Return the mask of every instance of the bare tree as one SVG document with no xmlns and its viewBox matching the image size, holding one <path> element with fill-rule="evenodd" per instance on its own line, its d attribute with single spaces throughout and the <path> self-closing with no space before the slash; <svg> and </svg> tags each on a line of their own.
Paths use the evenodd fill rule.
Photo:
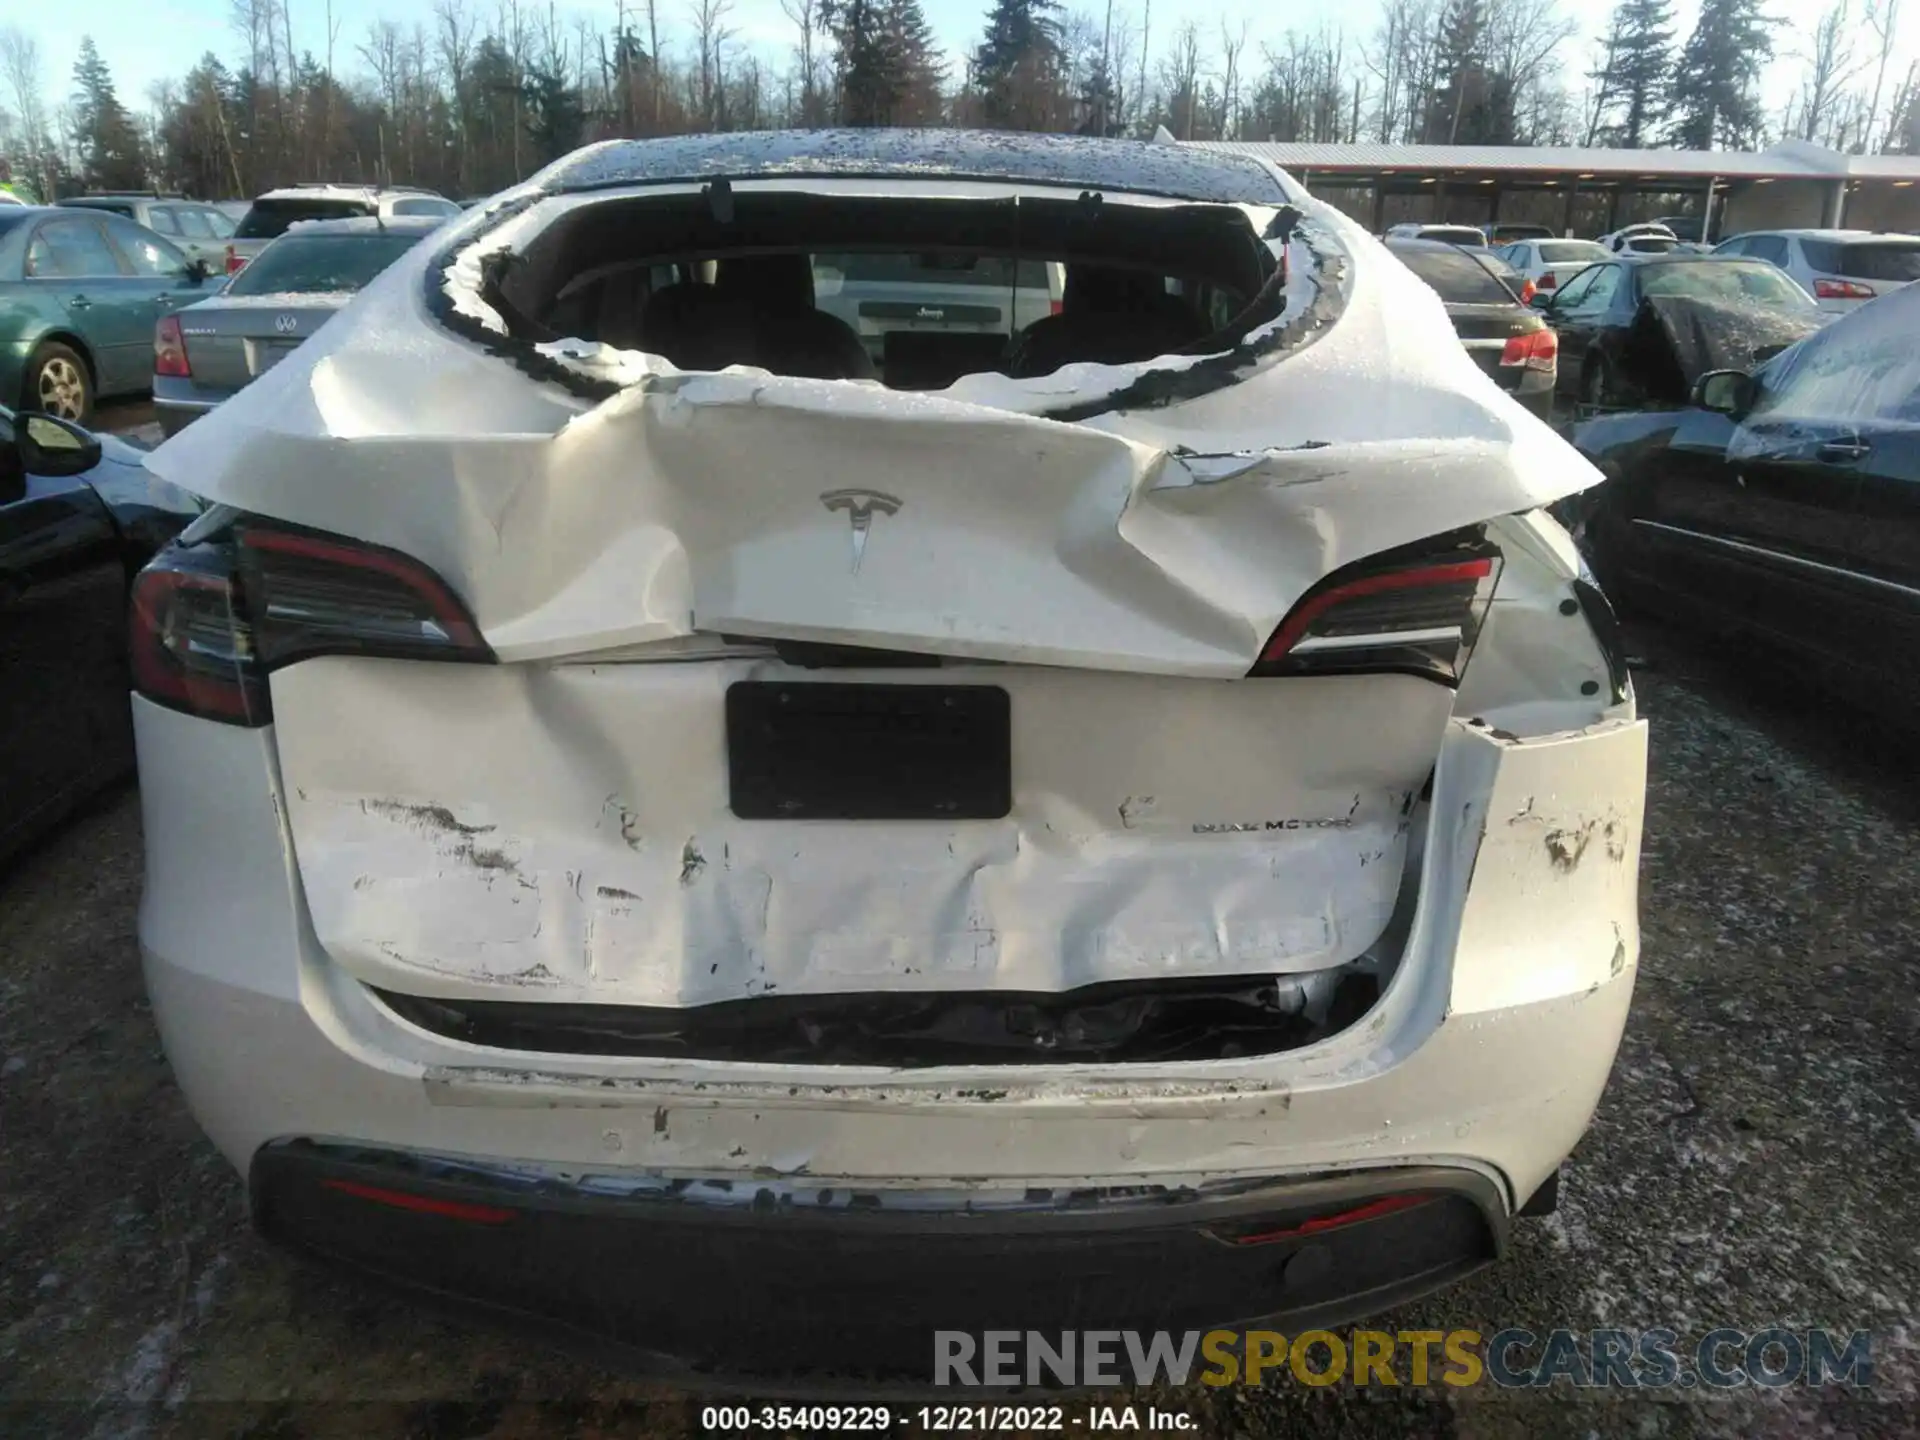
<svg viewBox="0 0 1920 1440">
<path fill-rule="evenodd" d="M 1809 38 L 1811 49 L 1804 54 L 1805 69 L 1798 96 L 1800 107 L 1798 127 L 1802 139 L 1814 141 L 1828 124 L 1840 96 L 1860 68 L 1853 49 L 1853 29 L 1849 17 L 1850 0 L 1838 0 L 1819 18 Z"/>
<path fill-rule="evenodd" d="M 1878 121 L 1887 68 L 1897 43 L 1901 0 L 1865 0 L 1864 19 L 1875 40 L 1875 60 L 1874 77 L 1860 134 L 1857 149 L 1863 151 L 1872 148 L 1874 132 Z"/>
<path fill-rule="evenodd" d="M 824 34 L 825 24 L 821 0 L 780 0 L 781 11 L 799 32 L 794 52 L 799 74 L 800 87 L 798 124 L 805 125 L 823 124 L 829 117 L 829 110 L 821 80 L 822 57 L 817 47 Z"/>
<path fill-rule="evenodd" d="M 1243 19 L 1236 34 L 1223 19 L 1221 25 L 1221 107 L 1215 125 L 1216 139 L 1235 139 L 1240 115 L 1241 56 L 1248 42 L 1248 23 Z"/>
<path fill-rule="evenodd" d="M 42 60 L 36 38 L 16 25 L 0 28 L 0 75 L 12 104 L 20 140 L 39 198 L 50 203 L 54 193 L 54 174 L 51 139 L 48 133 L 48 117 L 42 89 Z"/>
<path fill-rule="evenodd" d="M 732 11 L 732 0 L 690 0 L 690 10 L 694 26 L 697 63 L 696 109 L 705 128 L 716 128 L 719 116 L 716 101 L 722 96 L 724 84 L 724 48 L 736 33 L 726 22 Z"/>
</svg>

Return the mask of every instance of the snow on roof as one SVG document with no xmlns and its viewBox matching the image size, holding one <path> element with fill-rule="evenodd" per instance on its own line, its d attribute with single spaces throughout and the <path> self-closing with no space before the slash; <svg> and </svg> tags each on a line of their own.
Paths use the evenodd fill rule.
<svg viewBox="0 0 1920 1440">
<path fill-rule="evenodd" d="M 1804 141 L 1787 140 L 1763 152 L 1457 145 L 1400 145 L 1297 142 L 1192 142 L 1195 148 L 1253 155 L 1292 171 L 1472 171 L 1522 174 L 1571 172 L 1581 177 L 1652 179 L 1920 179 L 1920 156 L 1847 156 Z"/>
</svg>

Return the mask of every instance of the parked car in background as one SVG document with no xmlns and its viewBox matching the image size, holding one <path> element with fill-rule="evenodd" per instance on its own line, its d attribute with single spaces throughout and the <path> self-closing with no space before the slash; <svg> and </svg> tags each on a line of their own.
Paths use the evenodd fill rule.
<svg viewBox="0 0 1920 1440">
<path fill-rule="evenodd" d="M 1440 296 L 1457 335 L 1476 363 L 1527 408 L 1544 419 L 1550 413 L 1557 374 L 1558 339 L 1539 313 L 1526 307 L 1519 292 L 1498 272 L 1503 266 L 1489 255 L 1440 241 L 1391 239 L 1386 247 Z"/>
<path fill-rule="evenodd" d="M 1714 253 L 1719 256 L 1741 255 L 1764 260 L 1782 269 L 1813 296 L 1822 312 L 1835 315 L 1849 312 L 1881 295 L 1920 280 L 1920 235 L 1839 229 L 1789 229 L 1745 232 L 1724 240 Z"/>
<path fill-rule="evenodd" d="M 1655 222 L 1644 222 L 1625 226 L 1608 234 L 1600 236 L 1597 242 L 1609 251 L 1616 254 L 1651 255 L 1668 253 L 1676 249 L 1681 242 L 1665 225 Z"/>
<path fill-rule="evenodd" d="M 176 195 L 162 195 L 156 192 L 100 192 L 61 200 L 59 206 L 105 210 L 126 217 L 166 238 L 191 259 L 202 260 L 210 269 L 218 271 L 224 264 L 225 242 L 234 234 L 234 221 L 217 206 Z"/>
<path fill-rule="evenodd" d="M 225 249 L 224 264 L 229 274 L 238 270 L 294 224 L 304 221 L 359 217 L 444 219 L 463 213 L 460 205 L 432 191 L 418 188 L 348 185 L 320 182 L 271 190 L 254 199 Z"/>
<path fill-rule="evenodd" d="M 1630 412 L 1596 418 L 1573 431 L 1574 443 L 1608 475 L 1606 484 L 1584 495 L 1583 540 L 1610 594 L 1725 631 L 1744 632 L 1827 670 L 1849 691 L 1910 721 L 1920 698 L 1920 345 L 1920 287 L 1908 287 L 1836 320 L 1751 372 L 1714 371 L 1699 379 L 1685 407 L 1658 413 Z"/>
<path fill-rule="evenodd" d="M 1543 225 L 1517 222 L 1493 222 L 1479 227 L 1491 246 L 1498 247 L 1524 240 L 1553 239 L 1559 234 L 1551 227 Z"/>
<path fill-rule="evenodd" d="M 1558 391 L 1564 400 L 1590 407 L 1633 405 L 1654 398 L 1674 404 L 1683 401 L 1693 380 L 1708 369 L 1756 365 L 1818 327 L 1822 319 L 1810 296 L 1775 268 L 1758 261 L 1707 256 L 1622 256 L 1582 270 L 1554 291 L 1537 295 L 1533 302 L 1559 335 Z"/>
<path fill-rule="evenodd" d="M 147 392 L 151 382 L 151 346 L 155 320 L 210 293 L 206 270 L 156 234 L 117 214 L 60 207 L 12 207 L 0 212 L 0 401 L 86 423 L 99 397 Z"/>
<path fill-rule="evenodd" d="M 1519 274 L 1532 282 L 1536 292 L 1551 292 L 1586 266 L 1610 258 L 1611 252 L 1596 242 L 1587 240 L 1546 239 L 1519 241 L 1501 247 L 1494 252 Z"/>
<path fill-rule="evenodd" d="M 1351 220 L 1254 157 L 1075 136 L 872 129 L 603 142 L 546 168 L 510 212 L 426 240 L 262 382 L 156 449 L 149 463 L 219 506 L 137 577 L 132 645 L 146 866 L 139 941 L 155 1020 L 187 1103 L 246 1185 L 261 1232 L 295 1249 L 704 1376 L 928 1383 L 939 1330 L 1196 1330 L 1253 1314 L 1294 1332 L 1386 1308 L 1493 1262 L 1522 1216 L 1543 1213 L 1608 1078 L 1635 982 L 1646 742 L 1609 612 L 1546 506 L 1600 476 L 1485 383 L 1422 283 Z M 858 250 L 987 259 L 1064 265 L 1062 309 L 1024 327 L 1009 365 L 968 372 L 935 399 L 877 368 L 852 325 L 814 304 L 812 257 Z M 679 277 L 572 308 L 604 267 L 668 255 Z"/>
<path fill-rule="evenodd" d="M 1711 233 L 1703 233 L 1702 219 L 1698 216 L 1669 216 L 1657 217 L 1651 223 L 1662 227 L 1680 242 L 1711 249 Z"/>
<path fill-rule="evenodd" d="M 1470 248 L 1488 248 L 1488 239 L 1481 229 L 1470 225 L 1420 222 L 1406 222 L 1389 227 L 1384 239 L 1421 239 L 1437 241 Z"/>
<path fill-rule="evenodd" d="M 144 471 L 141 452 L 110 436 L 95 436 L 70 421 L 0 406 L 0 798 L 0 866 L 104 786 L 130 773 L 134 763 L 126 625 L 130 576 L 201 507 Z"/>
<path fill-rule="evenodd" d="M 861 252 L 814 255 L 811 260 L 815 303 L 821 312 L 841 319 L 857 333 L 878 368 L 887 366 L 890 346 L 896 380 L 917 363 L 922 353 L 945 361 L 924 373 L 925 384 L 911 388 L 940 388 L 966 370 L 991 363 L 1007 350 L 1014 336 L 1055 311 L 1064 294 L 1060 267 L 1040 258 L 1022 259 L 941 251 L 934 253 Z"/>
<path fill-rule="evenodd" d="M 22 206 L 27 203 L 19 197 L 0 186 L 0 205 L 11 206 Z"/>
<path fill-rule="evenodd" d="M 361 288 L 442 222 L 434 218 L 358 219 L 300 222 L 268 245 L 253 262 L 231 278 L 219 294 L 157 320 L 153 335 L 153 393 L 156 418 L 169 436 L 232 395 L 283 358 L 348 303 Z"/>
</svg>

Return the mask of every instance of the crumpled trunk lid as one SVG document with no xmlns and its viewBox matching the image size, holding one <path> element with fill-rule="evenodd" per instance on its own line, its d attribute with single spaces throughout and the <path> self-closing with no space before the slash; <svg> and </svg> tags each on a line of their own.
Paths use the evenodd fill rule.
<svg viewBox="0 0 1920 1440">
<path fill-rule="evenodd" d="M 1251 359 L 1169 359 L 1138 366 L 1075 365 L 1033 382 L 976 374 L 935 395 L 737 371 L 681 374 L 646 356 L 561 344 L 533 354 L 459 340 L 427 318 L 429 256 L 406 256 L 289 361 L 155 453 L 159 472 L 227 504 L 395 548 L 432 566 L 466 602 L 501 664 L 457 666 L 333 656 L 277 671 L 271 685 L 289 821 L 314 927 L 331 956 L 370 984 L 409 994 L 658 1005 L 855 990 L 1041 989 L 1172 976 L 1303 975 L 1352 960 L 1380 937 L 1401 886 L 1410 813 L 1437 755 L 1454 692 L 1408 675 L 1247 679 L 1265 640 L 1314 583 L 1362 557 L 1556 500 L 1597 478 L 1561 440 L 1510 405 L 1463 354 L 1437 297 L 1347 221 L 1320 214 L 1323 269 L 1303 250 L 1277 340 Z M 955 820 L 743 820 L 732 805 L 726 697 L 734 685 L 821 682 L 969 685 L 1005 691 L 1011 754 L 1007 813 Z M 770 655 L 774 640 L 909 653 L 938 668 L 808 670 Z M 603 361 L 623 388 L 595 405 L 535 377 Z"/>
</svg>

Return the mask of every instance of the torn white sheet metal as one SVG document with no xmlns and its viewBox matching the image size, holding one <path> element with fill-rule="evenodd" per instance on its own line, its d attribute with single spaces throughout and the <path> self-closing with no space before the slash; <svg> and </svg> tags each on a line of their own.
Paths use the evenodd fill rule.
<svg viewBox="0 0 1920 1440">
<path fill-rule="evenodd" d="M 1303 332 L 1244 379 L 1188 400 L 1066 423 L 1016 411 L 1099 405 L 1126 387 L 1191 360 L 1122 367 L 1076 366 L 1034 381 L 975 376 L 936 396 L 742 370 L 688 376 L 634 356 L 632 386 L 596 406 L 447 331 L 425 310 L 426 279 L 439 247 L 423 246 L 392 268 L 292 358 L 155 452 L 156 473 L 216 501 L 400 548 L 434 566 L 467 601 L 503 661 L 575 655 L 705 633 L 742 633 L 1164 675 L 1239 677 L 1300 593 L 1335 567 L 1395 545 L 1551 501 L 1595 482 L 1599 474 L 1506 396 L 1465 357 L 1434 294 L 1346 218 L 1308 201 L 1309 217 L 1292 250 L 1288 311 Z M 836 492 L 882 495 L 863 532 Z M 459 226 L 449 244 L 471 249 L 489 218 Z M 832 182 L 760 182 L 815 193 Z M 524 233 L 543 212 L 537 205 L 514 222 Z"/>
<path fill-rule="evenodd" d="M 738 680 L 807 678 L 774 660 L 504 667 L 448 666 L 332 656 L 277 672 L 272 682 L 288 818 L 315 933 L 334 960 L 368 983 L 414 995 L 684 1006 L 764 994 L 984 989 L 1059 991 L 1102 981 L 1316 971 L 1360 956 L 1386 928 L 1405 868 L 1409 816 L 1446 723 L 1450 691 L 1412 677 L 1378 676 L 1238 684 L 1025 667 L 886 672 L 889 683 L 999 684 L 1011 695 L 1014 808 L 1004 821 L 741 822 L 729 810 L 723 697 Z"/>
</svg>

